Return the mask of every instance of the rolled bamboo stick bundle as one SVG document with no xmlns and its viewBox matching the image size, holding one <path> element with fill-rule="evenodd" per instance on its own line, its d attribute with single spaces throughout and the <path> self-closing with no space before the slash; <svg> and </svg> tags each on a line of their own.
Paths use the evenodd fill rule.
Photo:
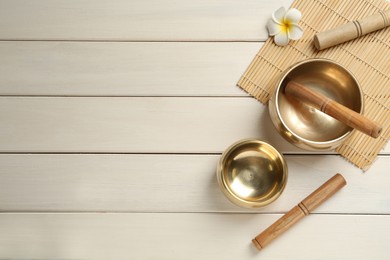
<svg viewBox="0 0 390 260">
<path fill-rule="evenodd" d="M 320 50 L 331 47 L 344 42 L 355 39 L 362 36 L 374 31 L 390 26 L 390 9 L 385 11 L 380 11 L 376 14 L 357 20 L 353 21 L 329 30 L 317 33 L 314 37 L 314 44 L 317 49 Z"/>
<path fill-rule="evenodd" d="M 252 241 L 258 250 L 260 250 L 267 245 L 272 241 L 278 236 L 283 233 L 287 230 L 294 224 L 304 217 L 308 215 L 316 208 L 322 203 L 328 199 L 332 196 L 343 187 L 346 185 L 346 181 L 341 174 L 338 173 L 335 175 L 316 190 L 289 211 L 269 227 L 260 234 L 253 239 Z"/>
<path fill-rule="evenodd" d="M 295 98 L 310 105 L 328 115 L 351 127 L 364 133 L 372 137 L 376 138 L 379 136 L 383 129 L 381 125 L 362 115 L 339 103 L 294 81 L 290 80 L 287 84 L 285 88 L 285 94 Z"/>
</svg>

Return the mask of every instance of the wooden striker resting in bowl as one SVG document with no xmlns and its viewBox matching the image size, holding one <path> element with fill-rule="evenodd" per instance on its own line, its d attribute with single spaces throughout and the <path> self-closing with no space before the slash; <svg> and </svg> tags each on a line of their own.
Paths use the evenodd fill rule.
<svg viewBox="0 0 390 260">
<path fill-rule="evenodd" d="M 336 119 L 322 112 L 306 102 L 304 102 L 300 99 L 293 98 L 285 92 L 285 88 L 290 81 L 298 82 L 311 90 L 322 94 L 358 113 L 362 113 L 364 108 L 363 92 L 361 90 L 359 83 L 352 73 L 340 64 L 332 60 L 320 58 L 313 58 L 304 60 L 292 65 L 281 74 L 274 91 L 269 102 L 269 111 L 272 122 L 280 134 L 288 141 L 292 144 L 302 149 L 313 151 L 328 151 L 336 148 L 343 143 L 346 138 L 352 133 L 352 128 Z"/>
<path fill-rule="evenodd" d="M 382 128 L 379 124 L 356 112 L 323 95 L 308 88 L 294 81 L 289 81 L 285 88 L 285 94 L 295 98 L 312 106 L 326 114 L 355 129 L 360 131 L 372 137 L 376 138 L 381 134 Z"/>
</svg>

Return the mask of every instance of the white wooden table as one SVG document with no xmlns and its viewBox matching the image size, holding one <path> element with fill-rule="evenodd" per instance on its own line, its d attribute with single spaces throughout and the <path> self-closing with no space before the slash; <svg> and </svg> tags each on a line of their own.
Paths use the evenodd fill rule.
<svg viewBox="0 0 390 260">
<path fill-rule="evenodd" d="M 390 149 L 388 145 L 370 169 L 364 173 L 334 153 L 316 154 L 297 149 L 280 137 L 273 128 L 266 108 L 234 85 L 268 36 L 264 26 L 272 12 L 282 5 L 288 7 L 292 1 L 254 0 L 242 1 L 212 0 L 193 1 L 155 0 L 106 1 L 100 0 L 0 0 L 0 258 L 13 259 L 121 259 L 389 259 L 390 223 Z M 289 168 L 289 179 L 285 191 L 276 202 L 260 210 L 246 210 L 233 205 L 220 193 L 215 176 L 216 165 L 222 151 L 235 141 L 248 137 L 256 137 L 270 142 L 285 155 Z M 251 239 L 338 171 L 342 173 L 349 184 L 309 216 L 258 254 L 251 243 Z"/>
</svg>

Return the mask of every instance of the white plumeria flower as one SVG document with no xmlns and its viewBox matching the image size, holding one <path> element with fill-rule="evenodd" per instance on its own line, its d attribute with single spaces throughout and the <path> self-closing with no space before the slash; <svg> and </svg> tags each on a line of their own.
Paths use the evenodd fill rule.
<svg viewBox="0 0 390 260">
<path fill-rule="evenodd" d="M 285 46 L 289 43 L 289 39 L 293 40 L 297 40 L 301 38 L 303 34 L 303 29 L 297 25 L 302 16 L 300 11 L 294 8 L 287 10 L 283 7 L 281 7 L 272 14 L 272 18 L 268 20 L 267 26 L 270 36 L 274 36 L 274 41 L 277 45 L 281 46 Z"/>
</svg>

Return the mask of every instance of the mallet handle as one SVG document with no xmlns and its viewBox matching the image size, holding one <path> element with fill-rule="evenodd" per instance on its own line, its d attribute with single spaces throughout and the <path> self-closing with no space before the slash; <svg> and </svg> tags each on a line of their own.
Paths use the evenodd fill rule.
<svg viewBox="0 0 390 260">
<path fill-rule="evenodd" d="M 328 199 L 338 191 L 344 186 L 346 185 L 346 181 L 341 174 L 338 173 L 330 179 L 312 193 L 302 201 L 260 234 L 252 240 L 253 244 L 260 250 L 272 241 L 278 236 L 283 233 L 287 230 L 293 225 L 305 216 L 310 214 L 315 208 Z"/>
</svg>

